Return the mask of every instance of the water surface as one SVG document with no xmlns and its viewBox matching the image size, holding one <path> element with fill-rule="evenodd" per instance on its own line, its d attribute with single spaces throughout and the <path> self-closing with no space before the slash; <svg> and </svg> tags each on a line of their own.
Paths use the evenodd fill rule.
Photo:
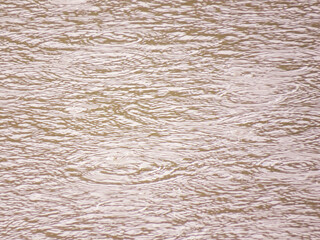
<svg viewBox="0 0 320 240">
<path fill-rule="evenodd" d="M 320 238 L 319 200 L 320 112 L 319 74 L 320 58 L 320 1 L 279 1 L 275 0 L 259 1 L 167 1 L 29 0 L 24 1 L 2 0 L 0 6 L 0 122 L 0 235 L 2 239 L 314 239 Z"/>
</svg>

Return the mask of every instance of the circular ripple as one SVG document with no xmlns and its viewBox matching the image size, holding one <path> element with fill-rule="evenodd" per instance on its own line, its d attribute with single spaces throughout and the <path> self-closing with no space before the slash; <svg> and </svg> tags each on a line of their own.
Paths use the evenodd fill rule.
<svg viewBox="0 0 320 240">
<path fill-rule="evenodd" d="M 177 164 L 170 160 L 165 160 L 154 157 L 147 156 L 133 152 L 128 153 L 122 153 L 112 154 L 108 156 L 104 156 L 92 157 L 87 160 L 73 166 L 69 166 L 65 171 L 77 176 L 81 179 L 81 180 L 101 184 L 121 185 L 124 184 L 139 184 L 156 182 L 173 178 L 177 176 Z"/>
</svg>

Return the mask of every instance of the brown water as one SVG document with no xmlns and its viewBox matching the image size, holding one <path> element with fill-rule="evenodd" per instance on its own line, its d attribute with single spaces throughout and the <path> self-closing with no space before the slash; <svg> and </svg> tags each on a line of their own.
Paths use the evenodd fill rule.
<svg viewBox="0 0 320 240">
<path fill-rule="evenodd" d="M 0 140 L 0 239 L 236 239 L 320 239 L 320 91 L 320 4 L 319 0 L 213 1 L 175 1 L 21 0 L 1 0 L 0 7 L 0 104 Z"/>
</svg>

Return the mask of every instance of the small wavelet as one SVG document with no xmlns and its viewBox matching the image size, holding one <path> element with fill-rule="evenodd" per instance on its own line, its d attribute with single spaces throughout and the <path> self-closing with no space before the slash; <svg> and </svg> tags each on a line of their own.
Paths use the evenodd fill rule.
<svg viewBox="0 0 320 240">
<path fill-rule="evenodd" d="M 89 0 L 50 0 L 49 2 L 53 3 L 54 4 L 69 5 L 82 4 L 87 2 Z"/>
</svg>

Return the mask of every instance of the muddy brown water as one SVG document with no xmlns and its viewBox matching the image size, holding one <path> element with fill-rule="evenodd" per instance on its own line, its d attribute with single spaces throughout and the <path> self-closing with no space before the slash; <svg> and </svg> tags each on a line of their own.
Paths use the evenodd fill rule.
<svg viewBox="0 0 320 240">
<path fill-rule="evenodd" d="M 0 154 L 0 239 L 210 239 L 320 239 L 320 128 L 320 4 L 319 0 L 213 1 L 175 1 L 24 0 L 1 0 L 0 5 Z"/>
</svg>

